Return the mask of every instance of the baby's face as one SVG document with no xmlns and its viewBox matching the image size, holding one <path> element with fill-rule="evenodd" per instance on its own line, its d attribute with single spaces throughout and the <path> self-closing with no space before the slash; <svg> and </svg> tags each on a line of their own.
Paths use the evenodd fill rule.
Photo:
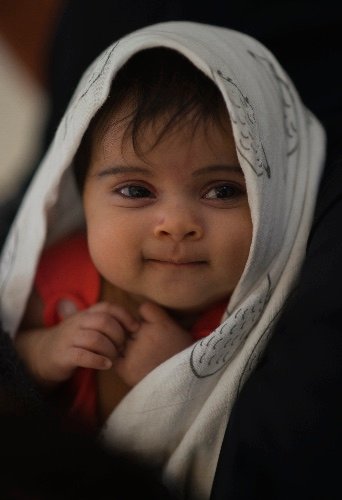
<svg viewBox="0 0 342 500">
<path fill-rule="evenodd" d="M 84 187 L 84 207 L 87 225 L 89 249 L 93 261 L 99 272 L 108 284 L 124 290 L 137 300 L 150 300 L 176 311 L 200 312 L 217 301 L 229 297 L 236 286 L 243 271 L 249 252 L 252 235 L 252 226 L 244 179 L 236 154 L 232 133 L 214 125 L 199 126 L 193 136 L 189 125 L 173 131 L 142 158 L 134 151 L 131 141 L 127 141 L 121 146 L 124 129 L 116 127 L 107 130 L 102 140 L 96 141 Z M 155 140 L 158 123 L 145 128 L 141 142 L 147 149 Z"/>
</svg>

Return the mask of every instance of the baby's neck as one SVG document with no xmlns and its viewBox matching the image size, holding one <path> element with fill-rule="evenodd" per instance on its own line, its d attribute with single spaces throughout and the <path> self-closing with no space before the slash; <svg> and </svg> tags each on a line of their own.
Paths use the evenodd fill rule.
<svg viewBox="0 0 342 500">
<path fill-rule="evenodd" d="M 130 294 L 112 285 L 105 281 L 102 282 L 100 300 L 108 302 L 117 304 L 123 307 L 133 316 L 137 319 L 139 318 L 138 310 L 139 306 L 142 302 L 137 299 L 133 298 Z"/>
<path fill-rule="evenodd" d="M 196 322 L 203 312 L 204 311 L 195 311 L 191 312 L 187 311 L 171 310 L 167 309 L 167 311 L 174 320 L 182 327 L 187 330 L 190 330 Z"/>
</svg>

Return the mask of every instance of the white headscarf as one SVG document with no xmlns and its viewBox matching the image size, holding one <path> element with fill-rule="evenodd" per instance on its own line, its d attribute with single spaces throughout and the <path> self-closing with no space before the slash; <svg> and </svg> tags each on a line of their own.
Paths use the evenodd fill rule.
<svg viewBox="0 0 342 500">
<path fill-rule="evenodd" d="M 163 363 L 132 389 L 109 418 L 103 429 L 103 440 L 120 445 L 162 465 L 166 476 L 175 482 L 185 497 L 208 498 L 226 425 L 232 406 L 242 385 L 255 365 L 272 330 L 273 325 L 293 285 L 303 258 L 324 159 L 325 140 L 323 130 L 313 115 L 304 107 L 288 77 L 270 52 L 255 40 L 243 34 L 223 28 L 188 22 L 168 22 L 144 28 L 123 38 L 103 52 L 84 74 L 57 132 L 54 140 L 33 180 L 14 223 L 2 255 L 0 281 L 0 311 L 5 329 L 14 337 L 31 290 L 38 260 L 43 247 L 49 242 L 77 228 L 83 222 L 81 204 L 75 186 L 70 164 L 91 119 L 106 99 L 115 73 L 135 53 L 146 48 L 163 46 L 179 51 L 216 83 L 223 95 L 231 119 L 238 156 L 245 177 L 253 224 L 253 238 L 249 258 L 242 276 L 232 296 L 221 324 L 212 334 Z"/>
</svg>

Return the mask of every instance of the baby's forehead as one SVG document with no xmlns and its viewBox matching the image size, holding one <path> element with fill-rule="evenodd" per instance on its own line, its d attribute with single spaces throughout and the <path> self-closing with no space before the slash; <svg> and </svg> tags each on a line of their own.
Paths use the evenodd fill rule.
<svg viewBox="0 0 342 500">
<path fill-rule="evenodd" d="M 152 149 L 165 141 L 172 142 L 186 141 L 190 143 L 200 136 L 214 147 L 216 142 L 221 140 L 223 134 L 229 138 L 229 143 L 234 142 L 231 121 L 225 106 L 219 116 L 203 116 L 195 112 L 180 116 L 175 121 L 176 110 L 170 110 L 155 116 L 147 116 L 137 124 L 134 120 L 135 111 L 132 103 L 128 101 L 123 103 L 120 108 L 112 111 L 94 132 L 92 142 L 93 148 L 101 148 L 104 154 L 112 148 L 125 147 L 132 144 L 136 150 L 142 152 Z"/>
<path fill-rule="evenodd" d="M 160 116 L 147 121 L 136 131 L 129 120 L 129 110 L 125 109 L 117 114 L 113 114 L 106 125 L 94 136 L 92 148 L 93 156 L 100 156 L 104 159 L 113 155 L 131 156 L 132 153 L 143 159 L 160 153 L 168 157 L 174 155 L 177 150 L 185 151 L 190 155 L 203 154 L 213 157 L 218 153 L 218 160 L 224 151 L 235 154 L 235 144 L 229 118 L 227 113 L 225 121 L 218 122 L 211 120 L 187 119 L 170 125 L 168 116 Z"/>
</svg>

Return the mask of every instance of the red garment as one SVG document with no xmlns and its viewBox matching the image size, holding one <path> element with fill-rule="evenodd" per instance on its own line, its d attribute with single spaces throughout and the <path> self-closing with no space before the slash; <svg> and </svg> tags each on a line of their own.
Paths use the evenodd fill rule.
<svg viewBox="0 0 342 500">
<path fill-rule="evenodd" d="M 61 321 L 58 311 L 58 305 L 61 300 L 66 299 L 72 301 L 80 311 L 96 303 L 99 299 L 100 295 L 101 279 L 91 260 L 88 250 L 86 238 L 83 233 L 78 233 L 45 250 L 38 267 L 35 282 L 36 289 L 43 303 L 43 320 L 46 327 L 53 326 Z M 70 389 L 72 396 L 72 402 L 70 410 L 70 415 L 85 423 L 89 428 L 97 428 L 97 395 L 96 374 L 95 370 L 80 368 L 75 373 L 70 382 Z M 208 335 L 219 323 L 226 307 L 226 301 L 216 304 L 203 314 L 191 330 L 192 337 L 197 340 Z"/>
<path fill-rule="evenodd" d="M 63 299 L 67 299 L 73 302 L 79 311 L 88 308 L 99 300 L 100 292 L 100 277 L 89 256 L 86 238 L 83 233 L 78 233 L 45 250 L 39 264 L 35 281 L 35 287 L 43 303 L 43 316 L 44 326 L 48 327 L 58 324 L 61 320 L 58 311 L 58 304 Z M 91 369 L 79 368 L 75 372 L 68 385 L 68 395 L 71 401 L 70 416 L 85 424 L 87 428 L 93 429 L 97 427 L 97 388 L 95 371 Z"/>
</svg>

